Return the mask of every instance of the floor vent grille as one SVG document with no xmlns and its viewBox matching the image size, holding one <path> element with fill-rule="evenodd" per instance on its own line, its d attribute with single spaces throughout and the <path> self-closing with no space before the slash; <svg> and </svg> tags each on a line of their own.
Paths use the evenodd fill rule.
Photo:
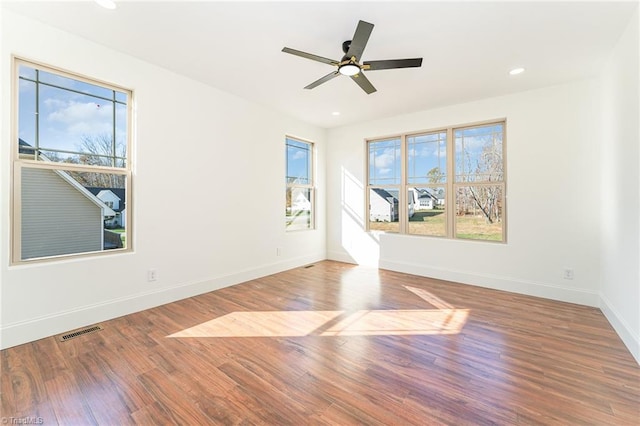
<svg viewBox="0 0 640 426">
<path fill-rule="evenodd" d="M 304 266 L 304 270 L 305 269 L 311 268 L 315 266 L 314 264 L 312 264 Z"/>
<path fill-rule="evenodd" d="M 78 330 L 59 336 L 59 340 L 64 342 L 83 335 L 103 330 L 103 327 L 99 325 L 95 326 L 93 326 Z"/>
</svg>

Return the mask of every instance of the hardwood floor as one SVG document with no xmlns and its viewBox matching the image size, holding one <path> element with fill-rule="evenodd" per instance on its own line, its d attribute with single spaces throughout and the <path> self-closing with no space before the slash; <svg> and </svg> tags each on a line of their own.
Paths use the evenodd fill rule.
<svg viewBox="0 0 640 426">
<path fill-rule="evenodd" d="M 249 424 L 486 425 L 540 424 L 547 425 L 640 425 L 640 368 L 598 309 L 328 261 L 306 268 L 299 268 L 102 323 L 104 330 L 62 342 L 53 337 L 1 351 L 1 415 L 5 423 L 29 420 L 52 424 L 148 425 L 157 424 Z"/>
</svg>

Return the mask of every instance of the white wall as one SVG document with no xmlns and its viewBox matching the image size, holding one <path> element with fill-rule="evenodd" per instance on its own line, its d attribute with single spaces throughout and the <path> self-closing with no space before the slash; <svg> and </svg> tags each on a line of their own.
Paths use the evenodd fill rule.
<svg viewBox="0 0 640 426">
<path fill-rule="evenodd" d="M 0 137 L 0 348 L 14 345 L 325 258 L 354 262 L 589 305 L 600 306 L 632 352 L 639 359 L 640 199 L 638 132 L 638 34 L 637 13 L 612 55 L 602 81 L 590 80 L 354 125 L 326 132 L 210 87 L 4 10 L 0 3 Z M 134 253 L 9 267 L 10 205 L 11 53 L 134 89 L 136 114 L 134 204 Z M 364 232 L 365 138 L 498 118 L 507 118 L 508 244 L 497 244 L 392 235 L 377 236 Z M 318 231 L 284 233 L 284 134 L 315 141 L 318 149 Z M 265 209 L 243 211 L 247 193 Z M 148 268 L 157 268 L 159 281 L 148 284 L 146 274 Z M 562 268 L 575 268 L 575 280 L 562 280 Z"/>
<path fill-rule="evenodd" d="M 0 217 L 1 339 L 0 346 L 4 348 L 196 294 L 305 264 L 325 258 L 325 130 L 298 121 L 197 82 L 15 14 L 1 7 L 1 143 L 0 153 L 1 175 Z M 135 179 L 133 186 L 133 232 L 134 253 L 42 263 L 24 266 L 9 266 L 11 133 L 11 58 L 13 54 L 130 88 L 135 91 Z M 286 233 L 284 229 L 285 182 L 284 175 L 285 133 L 317 142 L 318 158 L 318 200 L 317 231 Z M 157 268 L 158 280 L 149 284 L 146 278 L 148 268 Z M 259 208 L 246 208 L 247 193 L 251 198 Z"/>
<path fill-rule="evenodd" d="M 597 80 L 587 80 L 548 88 L 421 112 L 330 130 L 327 162 L 328 212 L 328 255 L 331 259 L 378 265 L 383 268 L 589 305 L 597 306 L 601 275 L 600 228 L 600 171 L 599 86 Z M 377 236 L 364 232 L 365 210 L 363 187 L 366 183 L 364 139 L 506 117 L 507 199 L 507 244 L 450 240 L 426 237 L 385 234 Z M 564 280 L 561 275 L 565 267 L 575 269 L 575 280 Z"/>
<path fill-rule="evenodd" d="M 640 89 L 638 9 L 635 13 L 613 52 L 605 70 L 602 81 L 603 95 L 603 130 L 600 148 L 602 168 L 602 221 L 603 235 L 601 249 L 603 276 L 600 307 L 640 364 L 640 156 L 639 103 Z"/>
</svg>

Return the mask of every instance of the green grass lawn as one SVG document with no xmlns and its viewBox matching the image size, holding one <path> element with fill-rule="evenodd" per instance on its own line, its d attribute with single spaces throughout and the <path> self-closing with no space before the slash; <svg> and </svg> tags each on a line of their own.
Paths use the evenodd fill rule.
<svg viewBox="0 0 640 426">
<path fill-rule="evenodd" d="M 462 215 L 456 217 L 456 237 L 458 238 L 493 241 L 501 241 L 502 237 L 502 222 L 489 224 L 483 216 Z M 446 216 L 444 210 L 433 210 L 416 211 L 413 216 L 409 220 L 409 233 L 413 235 L 446 236 Z M 399 232 L 399 222 L 370 222 L 369 226 L 370 230 L 374 230 L 388 232 Z"/>
<path fill-rule="evenodd" d="M 434 209 L 435 210 L 417 211 L 413 215 L 409 220 L 409 233 L 415 235 L 446 236 L 446 216 L 444 210 Z"/>
</svg>

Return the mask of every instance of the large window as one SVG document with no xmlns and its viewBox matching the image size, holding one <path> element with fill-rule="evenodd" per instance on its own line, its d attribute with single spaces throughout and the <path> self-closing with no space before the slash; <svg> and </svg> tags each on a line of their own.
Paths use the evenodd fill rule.
<svg viewBox="0 0 640 426">
<path fill-rule="evenodd" d="M 312 143 L 288 137 L 286 139 L 286 196 L 285 225 L 287 231 L 310 229 L 314 229 L 315 188 L 314 190 L 313 156 L 314 148 Z"/>
<path fill-rule="evenodd" d="M 415 134 L 406 134 L 379 140 L 367 141 L 368 159 L 368 230 L 372 230 L 439 237 L 506 242 L 504 209 L 505 203 L 504 146 L 505 121 L 447 128 Z"/>
<path fill-rule="evenodd" d="M 12 259 L 14 263 L 39 259 L 90 253 L 94 254 L 131 248 L 131 220 L 130 111 L 129 104 L 131 93 L 126 90 L 33 63 L 16 59 L 14 63 L 17 88 L 17 133 L 15 137 L 13 191 L 13 230 Z"/>
</svg>

